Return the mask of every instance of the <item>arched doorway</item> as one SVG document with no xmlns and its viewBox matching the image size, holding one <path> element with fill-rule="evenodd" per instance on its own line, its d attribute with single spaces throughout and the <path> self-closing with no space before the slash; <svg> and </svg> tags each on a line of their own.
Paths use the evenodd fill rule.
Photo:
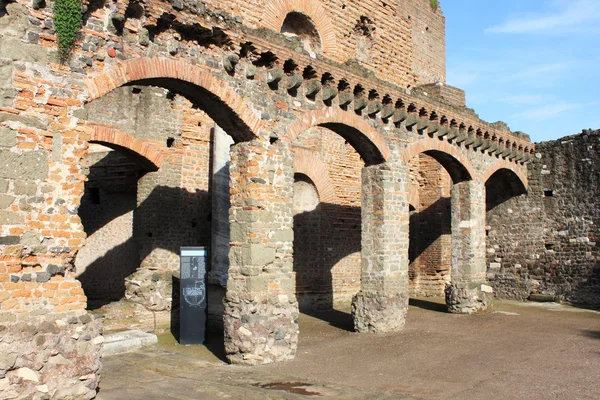
<svg viewBox="0 0 600 400">
<path fill-rule="evenodd" d="M 228 178 L 219 180 L 228 164 L 215 169 L 215 131 L 228 133 L 236 143 L 256 138 L 254 131 L 260 127 L 260 120 L 230 87 L 200 68 L 183 61 L 141 58 L 119 64 L 107 75 L 97 76 L 87 80 L 91 100 L 80 114 L 80 119 L 91 125 L 97 124 L 123 130 L 132 139 L 124 141 L 151 145 L 159 149 L 162 164 L 159 168 L 139 175 L 137 185 L 131 180 L 129 191 L 136 194 L 136 202 L 133 214 L 131 248 L 136 249 L 139 257 L 138 268 L 125 279 L 125 298 L 141 307 L 153 316 L 160 315 L 167 328 L 171 321 L 171 305 L 175 292 L 172 287 L 173 273 L 179 269 L 179 250 L 181 246 L 210 246 L 214 236 L 212 220 L 215 186 L 228 186 L 223 192 L 229 193 Z M 227 283 L 229 238 L 227 229 L 227 248 L 225 256 L 209 266 L 209 297 L 214 296 L 209 303 L 209 319 L 222 329 L 223 299 Z M 109 137 L 98 141 L 117 149 L 113 154 L 121 153 L 129 158 L 139 152 L 139 146 L 125 146 Z"/>
<path fill-rule="evenodd" d="M 451 221 L 450 194 L 452 183 L 450 176 L 444 167 L 434 158 L 425 154 L 420 154 L 409 163 L 411 184 L 416 194 L 413 204 L 414 210 L 410 215 L 409 238 L 409 270 L 410 292 L 411 297 L 421 297 L 444 296 L 446 282 L 451 281 Z"/>
<path fill-rule="evenodd" d="M 360 185 L 357 176 L 353 181 L 357 186 L 356 195 L 360 192 L 360 247 L 356 246 L 354 252 L 361 250 L 361 282 L 359 292 L 353 297 L 352 308 L 355 330 L 362 332 L 371 331 L 381 332 L 399 330 L 404 324 L 408 301 L 408 281 L 407 277 L 408 257 L 408 187 L 406 183 L 406 168 L 402 162 L 388 163 L 386 159 L 391 153 L 385 141 L 380 134 L 361 118 L 351 113 L 333 108 L 329 108 L 306 114 L 303 119 L 286 128 L 287 137 L 295 143 L 302 140 L 302 134 L 317 127 L 326 129 L 336 134 L 345 145 L 353 148 L 365 166 L 361 171 Z M 357 218 L 354 231 L 358 231 L 359 226 Z M 347 235 L 339 240 L 343 243 Z M 338 150 L 335 154 L 344 154 Z M 400 240 L 403 244 L 398 246 Z"/>
<path fill-rule="evenodd" d="M 296 210 L 294 217 L 294 269 L 296 280 L 296 293 L 301 311 L 311 313 L 343 308 L 347 310 L 353 295 L 360 289 L 361 267 L 360 253 L 361 229 L 361 188 L 360 179 L 362 162 L 359 153 L 342 137 L 329 129 L 318 126 L 308 129 L 295 140 L 295 170 L 294 199 L 307 195 L 307 181 L 311 184 L 318 195 L 318 205 L 312 210 Z"/>
<path fill-rule="evenodd" d="M 482 180 L 478 179 L 471 164 L 466 157 L 450 144 L 431 139 L 423 139 L 412 144 L 404 150 L 403 157 L 408 163 L 420 154 L 426 155 L 434 159 L 446 170 L 452 181 L 450 192 L 451 250 L 451 266 L 450 281 L 446 283 L 445 294 L 447 307 L 450 312 L 459 313 L 472 313 L 487 308 L 491 302 L 492 296 L 492 289 L 487 284 L 485 273 L 485 213 L 484 202 L 485 190 Z M 444 207 L 447 221 L 448 204 Z"/>
<path fill-rule="evenodd" d="M 486 193 L 486 233 L 487 277 L 496 294 L 504 298 L 525 298 L 529 296 L 530 288 L 522 285 L 512 285 L 509 291 L 503 283 L 503 273 L 507 271 L 513 276 L 518 276 L 523 273 L 520 261 L 512 259 L 512 254 L 521 254 L 527 251 L 523 249 L 534 244 L 525 237 L 518 241 L 507 239 L 517 237 L 522 237 L 523 224 L 522 213 L 516 212 L 527 199 L 526 181 L 505 165 L 499 168 L 493 168 L 488 171 L 488 178 L 485 183 Z M 548 250 L 552 250 L 551 245 L 547 245 Z"/>
</svg>

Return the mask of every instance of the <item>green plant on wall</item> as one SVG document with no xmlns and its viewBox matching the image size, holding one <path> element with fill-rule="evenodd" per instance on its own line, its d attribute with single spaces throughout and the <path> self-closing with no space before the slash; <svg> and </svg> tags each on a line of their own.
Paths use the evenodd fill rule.
<svg viewBox="0 0 600 400">
<path fill-rule="evenodd" d="M 66 61 L 72 50 L 82 25 L 83 16 L 81 6 L 81 0 L 56 0 L 54 7 L 54 20 L 59 52 L 60 61 Z"/>
<path fill-rule="evenodd" d="M 439 5 L 439 0 L 430 0 L 430 4 L 433 10 L 437 10 L 438 9 L 440 4 Z"/>
</svg>

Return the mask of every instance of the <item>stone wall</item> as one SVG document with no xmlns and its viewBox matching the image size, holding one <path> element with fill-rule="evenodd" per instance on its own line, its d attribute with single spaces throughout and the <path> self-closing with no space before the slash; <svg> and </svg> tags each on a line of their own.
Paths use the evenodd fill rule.
<svg viewBox="0 0 600 400">
<path fill-rule="evenodd" d="M 64 399 L 69 398 L 90 399 L 95 397 L 101 371 L 100 355 L 101 347 L 104 340 L 102 334 L 102 319 L 91 317 L 85 313 L 78 316 L 62 317 L 55 315 L 32 322 L 18 324 L 9 330 L 4 326 L 0 326 L 0 396 L 5 399 Z"/>
<path fill-rule="evenodd" d="M 521 175 L 535 148 L 526 137 L 478 119 L 472 112 L 428 97 L 411 95 L 405 88 L 419 78 L 411 72 L 410 46 L 386 46 L 384 36 L 403 44 L 412 42 L 408 18 L 391 19 L 393 8 L 373 2 L 349 2 L 347 16 L 340 2 L 329 2 L 346 18 L 336 18 L 346 29 L 334 34 L 347 53 L 359 55 L 364 61 L 341 63 L 323 41 L 323 54 L 313 58 L 285 36 L 241 23 L 268 8 L 234 1 L 205 7 L 199 3 L 151 1 L 142 5 L 118 1 L 99 8 L 90 3 L 80 37 L 67 63 L 58 63 L 51 1 L 47 4 L 9 3 L 0 19 L 0 78 L 0 172 L 0 319 L 3 329 L 0 344 L 12 341 L 23 325 L 85 317 L 87 300 L 75 270 L 75 258 L 85 245 L 86 233 L 79 214 L 86 183 L 92 183 L 87 161 L 90 143 L 106 145 L 139 164 L 146 173 L 137 182 L 132 236 L 139 247 L 139 268 L 125 280 L 126 297 L 153 311 L 170 313 L 172 272 L 177 268 L 179 246 L 212 244 L 212 178 L 211 138 L 218 126 L 233 139 L 230 174 L 229 265 L 211 272 L 211 284 L 220 289 L 212 301 L 226 300 L 223 315 L 227 354 L 232 362 L 256 364 L 293 358 L 298 338 L 293 243 L 293 172 L 304 173 L 314 182 L 320 196 L 322 258 L 332 275 L 328 289 L 327 270 L 313 264 L 321 295 L 346 299 L 361 289 L 353 304 L 357 331 L 388 331 L 402 328 L 408 300 L 408 163 L 423 152 L 435 159 L 457 183 L 477 182 L 479 186 L 464 186 L 469 195 L 454 202 L 462 214 L 460 222 L 482 228 L 479 209 L 483 178 L 499 168 Z M 470 249 L 479 249 L 467 226 L 461 228 L 467 242 L 462 249 L 461 272 L 478 272 L 483 260 L 469 260 Z M 461 302 L 480 293 L 482 282 L 462 280 L 451 298 L 456 309 L 462 312 Z M 89 379 L 90 397 L 97 381 L 98 348 L 81 348 L 90 356 L 84 363 L 94 376 Z M 314 169 L 294 170 L 300 150 L 311 155 Z M 73 383 L 64 390 L 79 391 L 78 370 L 64 374 Z M 221 12 L 223 7 L 239 6 L 238 17 Z M 46 359 L 28 369 L 39 372 L 51 361 Z M 65 352 L 65 357 L 78 366 L 79 355 Z M 6 368 L 6 377 L 22 367 L 16 363 Z M 292 5 L 297 8 L 318 3 L 307 1 Z M 398 48 L 399 53 L 389 54 L 388 48 Z M 440 14 L 431 24 L 443 22 Z"/>
<path fill-rule="evenodd" d="M 499 297 L 526 299 L 532 294 L 546 294 L 578 304 L 595 307 L 600 307 L 600 253 L 598 248 L 600 220 L 598 198 L 596 194 L 600 165 L 600 131 L 587 131 L 583 134 L 537 144 L 538 156 L 535 163 L 529 166 L 529 189 L 527 194 L 501 203 L 487 212 L 488 238 L 488 276 Z M 510 188 L 497 185 L 494 198 L 490 199 L 488 194 L 488 203 L 497 203 Z"/>
</svg>

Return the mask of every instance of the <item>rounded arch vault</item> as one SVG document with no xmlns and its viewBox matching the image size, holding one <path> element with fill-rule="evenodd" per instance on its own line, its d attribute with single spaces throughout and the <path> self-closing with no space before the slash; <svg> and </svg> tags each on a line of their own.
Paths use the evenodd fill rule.
<svg viewBox="0 0 600 400">
<path fill-rule="evenodd" d="M 470 161 L 463 155 L 457 151 L 455 147 L 445 142 L 433 139 L 427 138 L 418 141 L 411 144 L 402 151 L 402 159 L 407 163 L 417 155 L 423 153 L 432 157 L 438 161 L 449 173 L 454 183 L 475 179 L 476 175 L 475 171 Z"/>
<path fill-rule="evenodd" d="M 325 108 L 306 113 L 299 119 L 286 128 L 286 139 L 293 144 L 296 139 L 305 131 L 313 127 L 320 126 L 331 130 L 347 140 L 349 144 L 353 146 L 363 159 L 366 165 L 373 165 L 382 163 L 389 159 L 391 152 L 383 136 L 378 132 L 363 119 L 355 114 L 335 108 Z"/>
<path fill-rule="evenodd" d="M 200 107 L 237 142 L 255 139 L 262 125 L 261 119 L 247 106 L 247 102 L 232 89 L 229 85 L 198 66 L 186 61 L 158 58 L 139 58 L 125 61 L 116 65 L 107 73 L 86 79 L 86 84 L 89 96 L 89 101 L 99 98 L 118 87 L 131 84 L 136 84 L 160 86 L 182 95 Z"/>
</svg>

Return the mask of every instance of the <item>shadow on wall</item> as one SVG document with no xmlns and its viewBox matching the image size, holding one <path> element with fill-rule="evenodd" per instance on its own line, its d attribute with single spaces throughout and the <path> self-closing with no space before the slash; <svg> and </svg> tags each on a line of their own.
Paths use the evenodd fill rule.
<svg viewBox="0 0 600 400">
<path fill-rule="evenodd" d="M 409 233 L 410 237 L 409 246 L 409 262 L 412 263 L 443 235 L 451 234 L 451 199 L 447 197 L 441 197 L 426 209 L 420 212 L 411 213 L 410 218 Z"/>
<path fill-rule="evenodd" d="M 330 323 L 338 328 L 352 330 L 353 323 L 350 313 L 334 310 L 334 292 L 344 292 L 351 296 L 360 289 L 361 269 L 361 207 L 345 206 L 327 203 L 320 203 L 315 210 L 299 213 L 294 216 L 294 271 L 296 275 L 296 293 L 301 311 Z M 426 224 L 428 230 L 427 235 L 411 237 L 411 254 L 416 258 L 442 235 L 451 233 L 450 214 L 450 198 L 441 198 L 423 212 L 411 215 L 411 235 L 413 226 L 418 228 L 420 224 Z M 444 218 L 439 217 L 441 211 Z"/>
<path fill-rule="evenodd" d="M 350 313 L 334 310 L 334 290 L 340 294 L 351 296 L 360 289 L 361 264 L 360 260 L 361 240 L 361 207 L 320 203 L 314 210 L 299 213 L 294 216 L 294 271 L 296 275 L 296 295 L 302 312 L 323 320 L 341 329 L 352 330 L 353 323 Z"/>
<path fill-rule="evenodd" d="M 125 279 L 138 269 L 140 262 L 157 250 L 161 250 L 161 254 L 170 253 L 178 256 L 181 246 L 210 246 L 210 198 L 207 191 L 198 191 L 192 193 L 180 188 L 156 186 L 150 194 L 133 212 L 133 233 L 130 238 L 107 251 L 88 265 L 85 271 L 79 276 L 86 294 L 90 300 L 89 308 L 94 309 L 123 298 L 125 294 Z M 169 296 L 173 269 L 161 264 L 160 256 L 144 269 L 150 272 L 149 280 L 164 283 Z M 141 297 L 150 298 L 154 295 L 163 296 L 163 294 L 150 293 L 138 293 Z M 132 258 L 138 259 L 135 264 L 131 263 Z M 117 286 L 118 290 L 113 289 Z"/>
</svg>

